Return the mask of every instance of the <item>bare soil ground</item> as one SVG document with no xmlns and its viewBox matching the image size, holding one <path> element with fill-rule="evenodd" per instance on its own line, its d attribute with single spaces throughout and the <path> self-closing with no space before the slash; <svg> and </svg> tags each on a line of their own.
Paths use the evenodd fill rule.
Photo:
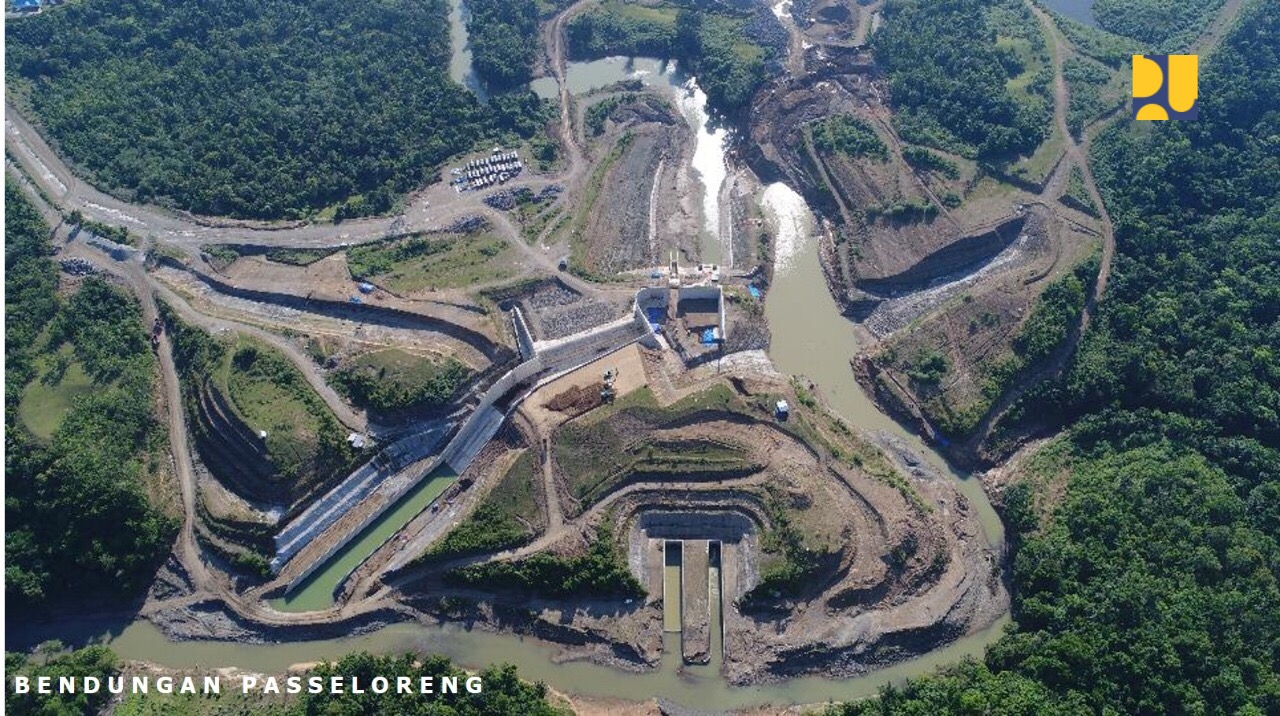
<svg viewBox="0 0 1280 716">
<path fill-rule="evenodd" d="M 336 311 L 328 315 L 301 311 L 292 307 L 232 296 L 219 292 L 187 272 L 160 266 L 152 275 L 202 314 L 227 322 L 246 324 L 283 335 L 304 335 L 320 340 L 331 338 L 363 345 L 370 349 L 396 347 L 448 357 L 455 357 L 474 369 L 482 370 L 490 364 L 483 353 L 442 333 L 405 326 L 383 325 L 365 321 L 363 316 L 355 307 L 343 314 Z M 497 328 L 489 319 L 474 323 L 478 333 L 496 334 Z"/>
<path fill-rule="evenodd" d="M 692 149 L 692 133 L 670 101 L 656 91 L 599 91 L 584 98 L 576 120 L 582 126 L 587 108 L 602 102 L 620 101 L 609 114 L 601 136 L 585 136 L 587 151 L 597 163 L 604 161 L 626 136 L 628 144 L 618 155 L 595 187 L 587 186 L 578 200 L 592 199 L 582 233 L 587 244 L 585 252 L 588 270 L 606 275 L 628 270 L 664 264 L 669 250 L 680 250 L 689 261 L 698 256 L 699 210 L 695 179 L 687 168 Z"/>
<path fill-rule="evenodd" d="M 929 422 L 949 432 L 959 426 L 971 427 L 991 405 L 992 387 L 986 383 L 1003 362 L 1014 360 L 1013 344 L 1041 293 L 1091 254 L 1101 244 L 1098 238 L 1045 213 L 1039 219 L 1028 223 L 1008 262 L 997 270 L 982 274 L 981 280 L 957 282 L 954 288 L 944 285 L 929 295 L 916 296 L 894 316 L 892 307 L 878 309 L 886 315 L 872 314 L 868 327 L 888 327 L 889 336 L 882 345 L 867 354 L 883 376 L 907 392 Z M 911 378 L 910 373 L 929 354 L 941 354 L 948 368 L 937 384 L 923 384 Z"/>
<path fill-rule="evenodd" d="M 603 387 L 603 373 L 611 370 L 614 376 L 612 383 L 617 398 L 621 398 L 646 385 L 648 381 L 641 355 L 641 348 L 633 344 L 602 359 L 588 364 L 548 383 L 526 398 L 520 410 L 537 425 L 540 432 L 548 435 L 556 427 L 568 420 L 587 411 L 579 409 L 590 402 L 594 408 L 600 404 L 598 386 Z"/>
<path fill-rule="evenodd" d="M 755 526 L 742 542 L 725 550 L 726 676 L 736 683 L 754 683 L 799 673 L 853 674 L 924 651 L 986 625 L 1005 610 L 1008 598 L 999 579 L 998 555 L 982 537 L 977 519 L 950 481 L 925 469 L 896 478 L 894 464 L 821 409 L 801 409 L 785 427 L 772 422 L 768 408 L 779 395 L 796 400 L 789 383 L 746 354 L 719 374 L 705 367 L 691 372 L 660 354 L 635 349 L 634 361 L 644 363 L 648 383 L 662 406 L 717 384 L 730 386 L 738 414 L 716 412 L 658 428 L 626 420 L 628 442 L 734 445 L 760 468 L 746 476 L 712 480 L 671 478 L 620 482 L 580 514 L 522 548 L 478 559 L 518 559 L 541 552 L 562 555 L 582 554 L 602 520 L 610 521 L 638 576 L 651 577 L 643 565 L 661 556 L 645 553 L 651 541 L 633 527 L 651 510 L 691 510 L 712 515 L 728 510 L 747 515 Z M 656 665 L 661 655 L 660 579 L 645 578 L 651 592 L 642 604 L 602 600 L 521 600 L 522 608 L 533 609 L 532 623 L 521 627 L 568 645 L 567 658 L 584 658 L 636 667 Z M 803 546 L 824 555 L 819 571 L 795 597 L 775 599 L 771 610 L 743 612 L 738 602 L 770 569 L 786 560 L 774 542 L 764 541 L 781 513 L 801 536 Z M 429 609 L 451 593 L 481 602 L 467 617 L 489 622 L 487 614 L 500 612 L 509 598 L 445 587 L 431 569 L 402 571 L 388 582 L 412 604 Z M 547 398 L 527 401 L 541 406 L 535 430 L 550 434 L 563 419 L 544 404 L 595 378 L 599 365 L 579 381 L 543 387 Z M 706 601 L 686 579 L 686 601 L 692 609 L 691 656 L 700 659 L 701 630 L 696 625 Z M 563 476 L 553 473 L 557 491 L 564 491 Z M 514 628 L 492 621 L 492 628 Z"/>
<path fill-rule="evenodd" d="M 259 256 L 242 257 L 224 268 L 222 273 L 233 286 L 253 290 L 304 296 L 310 299 L 350 302 L 353 298 L 362 302 L 434 317 L 481 332 L 492 332 L 492 326 L 467 289 L 431 291 L 425 296 L 399 296 L 379 287 L 367 294 L 361 292 L 349 272 L 345 252 L 339 252 L 306 266 L 296 266 L 273 262 Z"/>
</svg>

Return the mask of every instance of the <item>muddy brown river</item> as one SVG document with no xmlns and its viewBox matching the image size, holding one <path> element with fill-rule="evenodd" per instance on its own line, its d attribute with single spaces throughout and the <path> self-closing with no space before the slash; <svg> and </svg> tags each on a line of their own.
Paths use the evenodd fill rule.
<svg viewBox="0 0 1280 716">
<path fill-rule="evenodd" d="M 714 654 L 711 665 L 688 667 L 681 663 L 678 634 L 668 635 L 661 668 L 647 673 L 632 673 L 589 662 L 558 663 L 563 653 L 558 646 L 530 638 L 468 630 L 458 625 L 396 624 L 361 637 L 263 645 L 207 641 L 170 642 L 149 622 L 136 621 L 116 635 L 97 634 L 94 639 L 108 644 L 124 659 L 142 660 L 176 668 L 232 667 L 274 673 L 295 664 L 337 658 L 352 651 L 393 652 L 409 649 L 447 655 L 461 665 L 479 669 L 496 662 L 515 663 L 524 678 L 543 681 L 561 692 L 641 701 L 659 696 L 696 710 L 717 711 L 763 705 L 803 704 L 855 699 L 873 695 L 881 686 L 927 673 L 968 656 L 980 657 L 985 647 L 1000 637 L 1008 616 L 987 628 L 920 657 L 855 678 L 836 680 L 819 677 L 794 678 L 767 686 L 731 687 L 719 674 L 719 609 L 712 619 Z M 799 196 L 783 185 L 774 184 L 765 191 L 765 210 L 777 227 L 779 265 L 767 297 L 766 310 L 773 336 L 771 355 L 781 370 L 803 375 L 817 383 L 831 405 L 852 423 L 871 430 L 884 430 L 910 442 L 945 470 L 944 460 L 874 407 L 854 379 L 847 361 L 856 348 L 847 319 L 840 314 L 822 279 L 810 214 Z M 1000 523 L 976 480 L 948 471 L 980 512 L 989 541 L 1002 540 Z"/>
<path fill-rule="evenodd" d="M 276 673 L 296 664 L 336 658 L 353 651 L 394 652 L 407 649 L 444 654 L 466 667 L 481 668 L 498 661 L 515 664 L 524 678 L 543 681 L 561 692 L 639 701 L 660 697 L 693 709 L 716 711 L 765 705 L 804 704 L 856 699 L 872 695 L 883 685 L 924 674 L 968 656 L 980 657 L 985 647 L 1001 636 L 1007 616 L 985 629 L 915 659 L 846 680 L 803 676 L 764 686 L 732 687 L 720 676 L 720 617 L 718 604 L 712 607 L 713 657 L 710 665 L 690 667 L 681 663 L 678 634 L 668 635 L 661 668 L 645 673 L 632 673 L 585 661 L 561 663 L 561 648 L 530 638 L 468 630 L 458 625 L 396 624 L 360 637 L 264 645 L 209 641 L 171 642 L 151 623 L 137 620 L 120 631 L 103 633 L 101 627 L 67 625 L 42 631 L 40 638 L 61 638 L 72 644 L 90 640 L 108 644 L 123 659 L 140 660 L 177 668 L 235 668 Z M 773 184 L 765 190 L 763 204 L 778 236 L 775 277 L 766 298 L 766 314 L 773 338 L 770 354 L 780 371 L 806 376 L 817 384 L 830 405 L 852 424 L 869 431 L 884 431 L 904 440 L 952 478 L 978 511 L 988 540 L 997 545 L 1003 538 L 1003 527 L 977 481 L 950 469 L 939 455 L 876 408 L 854 379 L 849 363 L 857 348 L 849 322 L 840 313 L 822 278 L 812 215 L 799 196 L 783 184 Z M 657 61 L 572 63 L 568 79 L 579 91 L 639 73 L 669 75 Z M 701 122 L 698 139 L 721 151 L 718 156 L 704 155 L 703 161 L 723 167 L 724 137 Z M 717 182 L 724 177 L 708 165 L 702 176 Z M 32 641 L 34 635 L 10 634 L 13 641 Z M 462 14 L 455 1 L 455 39 Z M 704 188 L 714 196 L 718 186 Z"/>
</svg>

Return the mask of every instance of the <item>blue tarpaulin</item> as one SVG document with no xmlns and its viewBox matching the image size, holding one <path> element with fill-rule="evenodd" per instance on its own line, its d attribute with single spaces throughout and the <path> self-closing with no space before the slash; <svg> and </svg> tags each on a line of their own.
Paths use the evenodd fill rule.
<svg viewBox="0 0 1280 716">
<path fill-rule="evenodd" d="M 647 307 L 645 311 L 647 319 L 651 324 L 656 325 L 662 322 L 662 321 L 665 316 L 665 310 L 661 307 Z"/>
<path fill-rule="evenodd" d="M 748 286 L 748 290 L 751 296 L 755 299 L 759 299 L 761 296 L 761 292 L 759 288 L 753 285 L 754 286 Z"/>
<path fill-rule="evenodd" d="M 701 337 L 701 344 L 708 345 L 716 343 L 717 338 L 716 336 L 716 328 L 708 328 L 703 331 Z"/>
</svg>

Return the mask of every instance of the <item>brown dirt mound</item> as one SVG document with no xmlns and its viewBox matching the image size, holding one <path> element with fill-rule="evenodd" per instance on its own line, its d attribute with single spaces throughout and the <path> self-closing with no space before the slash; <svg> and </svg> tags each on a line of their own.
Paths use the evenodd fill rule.
<svg viewBox="0 0 1280 716">
<path fill-rule="evenodd" d="M 575 417 L 599 406 L 604 403 L 601 393 L 604 386 L 602 382 L 597 382 L 584 386 L 572 386 L 551 398 L 546 404 L 547 409 L 558 412 L 565 413 L 570 417 Z"/>
</svg>

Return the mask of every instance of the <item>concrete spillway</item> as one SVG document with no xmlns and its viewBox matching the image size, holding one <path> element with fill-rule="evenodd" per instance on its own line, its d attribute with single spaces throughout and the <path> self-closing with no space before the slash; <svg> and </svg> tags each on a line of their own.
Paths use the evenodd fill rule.
<svg viewBox="0 0 1280 716">
<path fill-rule="evenodd" d="M 677 540 L 670 540 L 665 542 L 663 551 L 664 555 L 663 582 L 664 632 L 677 633 L 682 630 L 682 563 L 683 557 L 682 542 Z"/>
<path fill-rule="evenodd" d="M 704 540 L 688 540 L 683 543 L 683 580 L 682 650 L 682 656 L 687 663 L 705 663 L 710 656 L 709 607 L 709 596 L 708 543 Z"/>
<path fill-rule="evenodd" d="M 281 609 L 312 610 L 331 605 L 334 594 L 360 565 L 443 492 L 452 479 L 437 490 L 418 489 L 428 478 L 443 471 L 454 477 L 463 474 L 530 388 L 554 378 L 644 337 L 643 327 L 629 317 L 559 341 L 538 345 L 534 354 L 502 376 L 485 391 L 474 411 L 461 425 L 442 450 L 414 475 L 387 475 L 375 461 L 359 471 L 285 528 L 277 539 L 279 553 L 272 563 L 278 574 L 288 570 L 291 558 L 306 559 L 308 563 L 291 576 L 285 593 L 292 596 L 300 590 L 326 595 L 326 599 L 310 598 L 300 601 L 289 598 L 277 604 Z M 430 455 L 439 442 L 416 442 L 397 453 L 397 471 Z M 374 507 L 361 519 L 351 524 L 340 524 L 338 519 L 365 500 L 373 500 Z M 330 546 L 319 554 L 306 548 L 325 534 Z M 411 496 L 430 495 L 426 503 L 409 505 Z M 509 406 L 501 407 L 504 400 L 518 388 L 522 391 Z M 334 570 L 333 563 L 351 564 L 350 568 Z M 389 513 L 397 517 L 392 525 L 383 517 Z M 369 535 L 386 533 L 384 538 L 375 541 Z M 341 526 L 342 534 L 333 534 Z"/>
</svg>

